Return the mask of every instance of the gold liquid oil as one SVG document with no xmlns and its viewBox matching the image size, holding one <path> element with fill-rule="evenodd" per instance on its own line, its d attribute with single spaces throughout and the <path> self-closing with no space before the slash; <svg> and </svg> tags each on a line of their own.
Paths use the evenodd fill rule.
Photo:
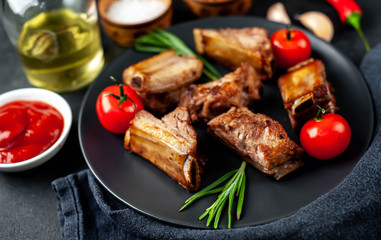
<svg viewBox="0 0 381 240">
<path fill-rule="evenodd" d="M 18 43 L 17 51 L 23 63 L 24 68 L 29 81 L 33 86 L 49 89 L 58 92 L 63 92 L 72 91 L 88 85 L 98 76 L 104 64 L 104 57 L 99 34 L 99 28 L 95 18 L 87 18 L 85 14 L 79 15 L 74 13 L 68 9 L 62 9 L 57 11 L 42 13 L 38 15 L 24 24 Z"/>
</svg>

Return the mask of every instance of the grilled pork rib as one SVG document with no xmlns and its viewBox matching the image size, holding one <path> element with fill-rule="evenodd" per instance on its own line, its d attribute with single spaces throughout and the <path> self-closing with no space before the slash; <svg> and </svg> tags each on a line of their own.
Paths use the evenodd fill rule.
<svg viewBox="0 0 381 240">
<path fill-rule="evenodd" d="M 239 107 L 251 105 L 255 99 L 256 101 L 262 97 L 260 93 L 263 86 L 263 84 L 254 70 L 249 63 L 242 63 L 240 67 L 233 72 L 227 74 L 221 78 L 207 83 L 196 85 L 193 84 L 183 89 L 180 95 L 179 105 L 187 108 L 190 113 L 192 122 L 197 122 L 202 121 L 206 122 L 218 115 L 228 110 L 233 106 Z"/>
<path fill-rule="evenodd" d="M 197 28 L 193 30 L 196 51 L 201 55 L 205 55 L 219 63 L 234 70 L 243 62 L 247 62 L 252 65 L 259 75 L 262 80 L 271 78 L 273 74 L 272 64 L 273 56 L 270 40 L 268 38 L 268 31 L 265 29 L 257 27 L 249 27 L 251 28 L 233 29 L 222 29 L 218 30 L 212 29 L 201 29 Z"/>
<path fill-rule="evenodd" d="M 200 184 L 200 168 L 196 158 L 197 144 L 197 135 L 190 122 L 189 114 L 185 108 L 178 107 L 172 112 L 164 116 L 161 120 L 155 117 L 150 113 L 144 110 L 139 111 L 131 122 L 131 126 L 127 131 L 125 136 L 124 145 L 126 149 L 139 155 L 148 160 L 165 172 L 187 190 L 192 191 L 196 190 Z"/>
<path fill-rule="evenodd" d="M 292 127 L 295 129 L 303 124 L 307 121 L 315 116 L 318 110 L 318 105 L 324 109 L 336 107 L 336 102 L 331 85 L 326 79 L 325 67 L 321 60 L 310 59 L 289 69 L 288 72 L 278 78 L 278 84 L 283 100 L 284 107 L 288 112 Z"/>
<path fill-rule="evenodd" d="M 273 177 L 278 180 L 287 174 L 302 166 L 303 164 L 302 159 L 303 149 L 290 139 L 280 123 L 263 114 L 255 114 L 245 107 L 239 108 L 232 107 L 229 111 L 218 116 L 207 123 L 208 128 L 208 132 L 215 136 L 239 154 L 248 162 L 265 174 Z"/>
<path fill-rule="evenodd" d="M 145 106 L 147 108 L 160 113 L 164 113 L 173 105 L 177 104 L 178 100 L 179 91 L 182 87 L 187 86 L 197 80 L 201 76 L 203 69 L 203 63 L 196 56 L 181 56 L 177 54 L 172 50 L 168 50 L 145 60 L 144 60 L 125 69 L 123 73 L 123 79 L 124 83 L 133 88 L 139 95 L 142 99 Z"/>
</svg>

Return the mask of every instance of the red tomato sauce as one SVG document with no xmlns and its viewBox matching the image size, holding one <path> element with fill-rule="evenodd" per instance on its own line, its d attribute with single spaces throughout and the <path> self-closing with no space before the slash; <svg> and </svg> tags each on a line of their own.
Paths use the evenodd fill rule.
<svg viewBox="0 0 381 240">
<path fill-rule="evenodd" d="M 60 112 L 50 105 L 40 101 L 29 101 L 20 100 L 16 101 L 10 102 L 0 107 L 0 163 L 13 163 L 23 161 L 34 157 L 45 151 L 55 143 L 62 134 L 64 124 L 63 117 Z"/>
</svg>

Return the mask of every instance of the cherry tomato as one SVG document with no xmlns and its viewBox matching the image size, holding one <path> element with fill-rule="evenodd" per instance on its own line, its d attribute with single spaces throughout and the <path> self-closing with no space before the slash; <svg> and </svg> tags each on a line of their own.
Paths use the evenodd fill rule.
<svg viewBox="0 0 381 240">
<path fill-rule="evenodd" d="M 327 114 L 323 114 L 320 120 L 312 119 L 305 123 L 302 128 L 300 134 L 300 138 L 301 144 L 305 150 L 307 154 L 315 158 L 323 160 L 333 158 L 345 151 L 349 144 L 351 137 L 351 130 L 349 125 L 347 121 L 341 116 L 332 112 Z"/>
<path fill-rule="evenodd" d="M 131 121 L 134 117 L 137 112 L 143 109 L 143 104 L 140 98 L 134 90 L 128 86 L 123 84 L 116 84 L 108 87 L 103 90 L 98 96 L 96 103 L 96 112 L 99 120 L 103 127 L 109 131 L 118 134 L 126 132 L 129 127 Z"/>
<path fill-rule="evenodd" d="M 308 38 L 302 31 L 294 29 L 282 29 L 273 33 L 270 38 L 274 56 L 275 65 L 281 68 L 287 68 L 310 58 L 312 50 L 310 42 Z"/>
</svg>

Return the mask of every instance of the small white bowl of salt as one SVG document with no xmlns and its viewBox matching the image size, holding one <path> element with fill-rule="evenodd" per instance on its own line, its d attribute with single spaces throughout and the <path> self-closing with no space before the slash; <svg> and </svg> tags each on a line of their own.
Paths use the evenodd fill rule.
<svg viewBox="0 0 381 240">
<path fill-rule="evenodd" d="M 165 29 L 171 26 L 173 10 L 171 0 L 98 0 L 98 9 L 102 26 L 107 35 L 115 41 L 119 45 L 125 47 L 132 46 L 137 38 L 157 28 Z"/>
</svg>

